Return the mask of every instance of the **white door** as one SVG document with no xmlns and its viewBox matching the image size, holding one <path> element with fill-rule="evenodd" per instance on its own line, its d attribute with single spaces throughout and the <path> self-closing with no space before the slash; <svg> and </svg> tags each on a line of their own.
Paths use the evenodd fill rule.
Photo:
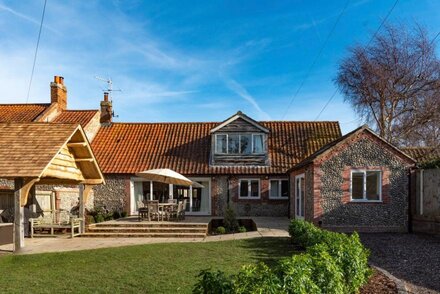
<svg viewBox="0 0 440 294">
<path fill-rule="evenodd" d="M 305 204 L 304 206 L 305 198 L 305 179 L 304 174 L 302 174 L 295 177 L 295 218 L 298 219 L 304 219 L 304 212 Z"/>
</svg>

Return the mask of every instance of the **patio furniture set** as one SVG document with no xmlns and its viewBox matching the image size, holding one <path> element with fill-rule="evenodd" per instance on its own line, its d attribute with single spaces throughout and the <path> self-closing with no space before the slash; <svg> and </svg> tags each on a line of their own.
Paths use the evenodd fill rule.
<svg viewBox="0 0 440 294">
<path fill-rule="evenodd" d="M 145 218 L 149 221 L 175 221 L 184 220 L 185 216 L 186 200 L 181 201 L 177 202 L 177 199 L 170 199 L 165 203 L 161 203 L 157 200 L 138 201 L 138 220 L 142 222 Z"/>
</svg>

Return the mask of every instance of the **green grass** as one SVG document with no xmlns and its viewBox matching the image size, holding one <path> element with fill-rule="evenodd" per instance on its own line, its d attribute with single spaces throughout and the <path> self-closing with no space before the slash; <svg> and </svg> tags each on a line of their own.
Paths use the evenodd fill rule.
<svg viewBox="0 0 440 294">
<path fill-rule="evenodd" d="M 190 293 L 200 270 L 208 268 L 224 270 L 229 273 L 236 272 L 242 265 L 262 261 L 272 265 L 281 258 L 289 256 L 295 252 L 289 238 L 257 238 L 244 240 L 202 243 L 176 243 L 154 244 L 82 251 L 15 256 L 9 255 L 0 257 L 0 293 L 136 293 Z"/>
</svg>

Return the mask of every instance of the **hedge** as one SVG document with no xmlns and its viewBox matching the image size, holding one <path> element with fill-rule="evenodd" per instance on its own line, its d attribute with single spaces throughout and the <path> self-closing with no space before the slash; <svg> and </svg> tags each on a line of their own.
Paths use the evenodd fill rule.
<svg viewBox="0 0 440 294">
<path fill-rule="evenodd" d="M 202 270 L 198 276 L 199 280 L 194 287 L 193 293 L 210 293 L 214 294 L 227 293 L 295 293 L 308 294 L 335 293 L 357 293 L 362 285 L 366 283 L 371 273 L 367 263 L 369 252 L 362 244 L 357 233 L 349 235 L 322 230 L 307 222 L 303 221 L 293 220 L 288 228 L 293 242 L 305 249 L 305 253 L 294 255 L 290 258 L 284 259 L 273 270 L 263 263 L 245 266 L 236 274 L 227 276 L 224 272 L 218 271 Z"/>
</svg>

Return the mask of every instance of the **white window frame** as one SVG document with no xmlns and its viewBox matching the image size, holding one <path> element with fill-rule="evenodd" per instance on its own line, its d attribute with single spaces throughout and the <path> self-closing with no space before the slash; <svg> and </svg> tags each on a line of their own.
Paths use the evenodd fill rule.
<svg viewBox="0 0 440 294">
<path fill-rule="evenodd" d="M 214 144 L 215 154 L 228 154 L 228 134 L 216 134 L 215 136 L 215 140 Z M 219 135 L 226 136 L 226 153 L 221 152 L 217 152 L 217 143 L 218 137 Z"/>
<path fill-rule="evenodd" d="M 264 154 L 266 152 L 265 143 L 265 138 L 264 134 L 252 134 L 252 136 L 251 140 L 252 140 L 251 146 L 252 150 L 251 148 L 251 154 Z M 261 153 L 257 152 L 254 152 L 254 136 L 260 136 L 262 137 L 263 149 Z"/>
<path fill-rule="evenodd" d="M 295 219 L 305 219 L 305 206 L 306 198 L 305 177 L 305 173 L 295 176 L 295 183 L 294 187 L 295 187 L 294 195 Z M 301 181 L 301 179 L 304 179 L 304 186 L 301 186 L 301 192 L 304 192 L 304 201 L 301 201 L 301 196 L 298 192 L 298 180 Z M 299 215 L 298 212 L 297 201 L 299 198 L 299 206 L 303 215 Z"/>
<path fill-rule="evenodd" d="M 273 179 L 269 179 L 269 199 L 280 200 L 285 200 L 289 199 L 289 195 L 287 196 L 281 196 L 282 190 L 282 181 L 287 181 L 289 184 L 289 180 L 288 179 L 278 178 L 271 178 Z M 272 196 L 271 193 L 272 181 L 277 181 L 278 186 L 280 194 L 281 195 L 276 196 Z M 290 187 L 288 187 L 288 194 L 290 194 Z"/>
<path fill-rule="evenodd" d="M 383 173 L 381 170 L 375 169 L 351 169 L 350 176 L 350 201 L 353 202 L 382 202 L 382 181 Z M 379 174 L 379 200 L 368 200 L 366 195 L 367 189 L 366 184 L 367 186 L 366 176 L 367 172 L 378 172 Z M 352 194 L 352 190 L 353 182 L 352 177 L 353 179 L 353 173 L 363 173 L 363 199 L 353 199 Z"/>
<path fill-rule="evenodd" d="M 261 197 L 261 184 L 260 179 L 256 178 L 242 178 L 244 179 L 239 179 L 238 196 L 239 199 L 253 199 L 251 200 L 260 199 Z M 242 181 L 248 181 L 248 195 L 251 195 L 251 181 L 258 181 L 258 195 L 257 197 L 253 196 L 241 196 L 241 189 Z"/>
<path fill-rule="evenodd" d="M 240 133 L 236 134 L 239 138 L 239 153 L 229 153 L 229 134 L 227 133 L 217 133 L 219 134 L 215 134 L 214 151 L 215 154 L 219 154 L 222 155 L 226 154 L 237 155 L 258 155 L 265 154 L 266 152 L 265 139 L 265 135 L 263 134 L 249 133 Z M 251 151 L 249 154 L 243 153 L 241 153 L 241 136 L 245 136 L 246 135 L 250 135 L 251 137 Z M 218 136 L 220 135 L 225 135 L 226 137 L 226 153 L 221 152 L 217 152 L 217 144 Z M 262 136 L 263 146 L 263 150 L 260 154 L 260 152 L 253 152 L 254 150 L 254 136 Z"/>
</svg>

